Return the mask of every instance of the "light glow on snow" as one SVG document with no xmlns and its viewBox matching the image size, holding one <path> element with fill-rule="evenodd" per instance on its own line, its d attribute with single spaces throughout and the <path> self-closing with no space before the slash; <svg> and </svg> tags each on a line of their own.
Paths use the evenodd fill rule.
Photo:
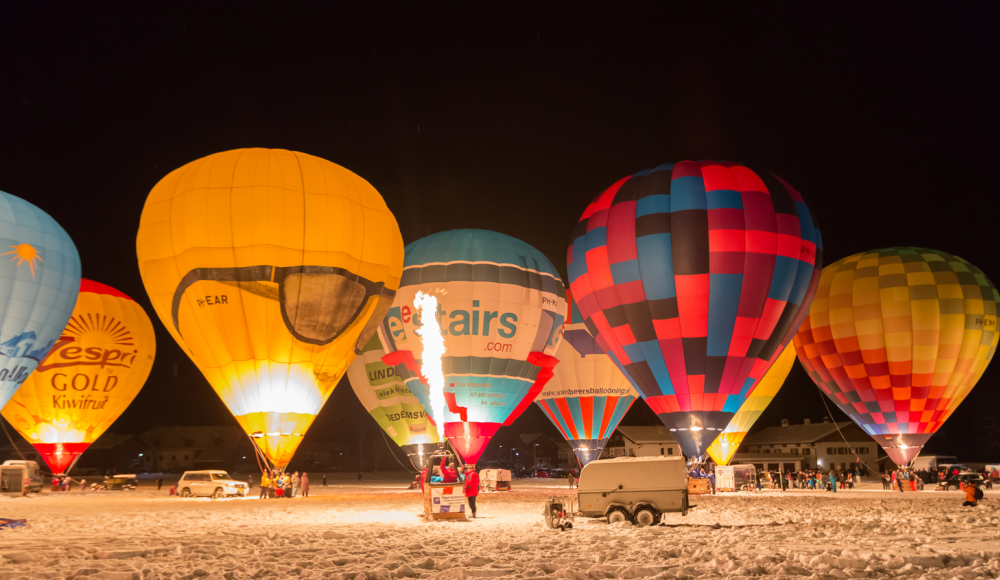
<svg viewBox="0 0 1000 580">
<path fill-rule="evenodd" d="M 416 311 L 420 313 L 421 327 L 414 331 L 420 337 L 423 349 L 421 357 L 421 373 L 428 381 L 430 405 L 440 440 L 445 441 L 444 428 L 444 413 L 445 409 L 444 390 L 444 380 L 442 364 L 442 358 L 446 351 L 443 338 L 436 314 L 438 303 L 436 297 L 418 291 L 413 302 Z"/>
</svg>

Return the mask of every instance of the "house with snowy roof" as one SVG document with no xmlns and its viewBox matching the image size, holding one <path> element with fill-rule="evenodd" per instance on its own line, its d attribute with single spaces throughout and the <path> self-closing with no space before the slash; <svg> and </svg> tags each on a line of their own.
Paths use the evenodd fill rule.
<svg viewBox="0 0 1000 580">
<path fill-rule="evenodd" d="M 619 426 L 609 439 L 599 459 L 628 456 L 637 457 L 660 456 L 681 456 L 680 447 L 676 440 L 665 426 Z"/>
<path fill-rule="evenodd" d="M 758 468 L 776 471 L 793 471 L 818 469 L 826 471 L 834 468 L 855 470 L 860 460 L 862 472 L 866 465 L 873 471 L 877 470 L 878 446 L 872 438 L 853 422 L 832 422 L 826 417 L 822 423 L 813 423 L 807 418 L 803 424 L 793 425 L 783 419 L 780 426 L 770 427 L 746 436 L 730 463 L 755 464 Z"/>
<path fill-rule="evenodd" d="M 13 358 L 24 356 L 34 344 L 37 337 L 33 331 L 26 331 L 6 341 L 0 343 L 0 354 Z"/>
</svg>

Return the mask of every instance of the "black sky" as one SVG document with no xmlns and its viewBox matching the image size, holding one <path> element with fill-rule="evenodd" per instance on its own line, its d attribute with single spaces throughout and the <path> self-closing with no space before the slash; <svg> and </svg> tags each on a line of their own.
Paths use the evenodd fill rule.
<svg viewBox="0 0 1000 580">
<path fill-rule="evenodd" d="M 191 160 L 219 151 L 252 146 L 292 149 L 323 157 L 357 172 L 380 191 L 395 214 L 407 244 L 428 233 L 462 227 L 495 229 L 522 239 L 544 252 L 565 274 L 565 252 L 571 229 L 589 200 L 616 180 L 638 170 L 685 159 L 729 159 L 772 170 L 800 190 L 822 225 L 826 264 L 859 251 L 898 245 L 926 246 L 959 254 L 1000 282 L 995 199 L 1000 141 L 1000 6 L 994 3 L 765 4 L 608 3 L 599 10 L 572 3 L 327 2 L 296 9 L 283 2 L 29 2 L 0 4 L 0 188 L 45 208 L 72 235 L 82 256 L 84 276 L 112 285 L 140 301 L 152 315 L 137 268 L 134 242 L 144 198 L 160 177 Z M 150 381 L 113 430 L 134 433 L 152 425 L 234 423 L 196 368 L 157 322 L 158 354 Z M 999 370 L 994 364 L 929 448 L 977 456 L 988 453 L 963 443 L 967 429 L 984 442 L 981 418 L 1000 411 Z M 815 387 L 798 366 L 760 423 L 826 415 Z M 340 439 L 353 429 L 372 428 L 344 381 L 317 420 L 311 441 Z M 515 428 L 553 430 L 534 408 Z M 639 425 L 651 416 L 638 403 L 625 421 Z"/>
</svg>

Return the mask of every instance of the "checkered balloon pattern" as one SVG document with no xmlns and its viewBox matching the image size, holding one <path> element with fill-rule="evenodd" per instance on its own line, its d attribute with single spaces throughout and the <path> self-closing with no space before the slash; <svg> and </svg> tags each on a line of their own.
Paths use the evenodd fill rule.
<svg viewBox="0 0 1000 580">
<path fill-rule="evenodd" d="M 897 247 L 856 254 L 836 262 L 823 270 L 813 303 L 793 342 L 799 359 L 817 386 L 882 446 L 897 465 L 908 464 L 972 389 L 992 358 L 997 346 L 997 305 L 1000 299 L 996 288 L 979 269 L 963 259 L 941 251 L 907 247 Z"/>
<path fill-rule="evenodd" d="M 636 173 L 614 184 L 590 203 L 574 231 L 568 254 L 569 282 L 586 325 L 601 347 L 623 371 L 666 426 L 672 430 L 687 456 L 700 456 L 725 427 L 791 339 L 802 320 L 819 279 L 822 249 L 820 232 L 800 194 L 779 177 L 730 162 L 686 161 Z"/>
</svg>

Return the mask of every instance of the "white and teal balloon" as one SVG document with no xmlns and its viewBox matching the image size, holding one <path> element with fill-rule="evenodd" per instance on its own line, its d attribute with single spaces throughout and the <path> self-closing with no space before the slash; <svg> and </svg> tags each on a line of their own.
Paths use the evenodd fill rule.
<svg viewBox="0 0 1000 580">
<path fill-rule="evenodd" d="M 68 323 L 78 297 L 81 275 L 81 263 L 76 247 L 66 231 L 49 215 L 34 205 L 16 196 L 0 191 L 0 407 L 4 406 L 28 376 L 48 353 Z"/>
</svg>

